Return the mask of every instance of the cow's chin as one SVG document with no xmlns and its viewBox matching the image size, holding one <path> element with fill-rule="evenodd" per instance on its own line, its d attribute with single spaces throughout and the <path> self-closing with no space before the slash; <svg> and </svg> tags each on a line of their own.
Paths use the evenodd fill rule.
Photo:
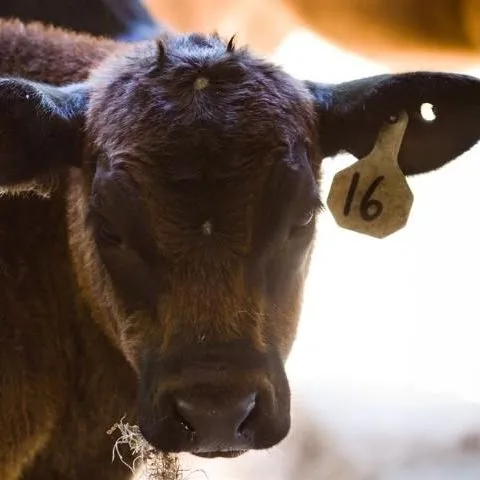
<svg viewBox="0 0 480 480">
<path fill-rule="evenodd" d="M 235 451 L 231 450 L 233 451 L 225 451 L 203 452 L 191 452 L 191 454 L 198 457 L 210 459 L 217 458 L 235 458 L 240 456 L 246 453 L 249 450 L 241 450 Z"/>
</svg>

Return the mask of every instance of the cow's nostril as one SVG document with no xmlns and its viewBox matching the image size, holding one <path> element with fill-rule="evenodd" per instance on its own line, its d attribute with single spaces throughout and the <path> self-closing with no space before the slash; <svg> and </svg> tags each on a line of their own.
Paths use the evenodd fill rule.
<svg viewBox="0 0 480 480">
<path fill-rule="evenodd" d="M 176 418 L 183 429 L 191 434 L 195 434 L 195 430 L 194 428 L 181 412 L 177 404 L 175 404 L 174 409 Z"/>
<path fill-rule="evenodd" d="M 257 393 L 251 396 L 251 397 L 247 406 L 243 420 L 240 423 L 237 428 L 237 433 L 244 435 L 246 434 L 246 431 L 253 418 L 254 414 L 256 410 L 257 402 Z"/>
<path fill-rule="evenodd" d="M 244 435 L 246 434 L 249 424 L 250 424 L 255 411 L 255 407 L 257 406 L 257 395 L 253 394 L 245 404 L 245 407 L 243 419 L 240 422 L 237 427 L 237 434 Z"/>
<path fill-rule="evenodd" d="M 184 430 L 194 434 L 196 447 L 199 452 L 205 452 L 222 449 L 234 451 L 251 448 L 252 437 L 246 434 L 250 418 L 255 409 L 257 396 L 255 392 L 240 398 L 217 405 L 213 402 L 204 403 L 177 397 L 175 401 L 176 418 Z"/>
</svg>

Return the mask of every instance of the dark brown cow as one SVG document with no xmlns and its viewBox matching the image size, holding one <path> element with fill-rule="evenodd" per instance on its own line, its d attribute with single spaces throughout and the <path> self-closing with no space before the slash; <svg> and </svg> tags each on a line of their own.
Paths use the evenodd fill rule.
<svg viewBox="0 0 480 480">
<path fill-rule="evenodd" d="M 147 441 L 164 452 L 186 451 L 205 456 L 235 456 L 246 450 L 268 448 L 280 442 L 290 430 L 289 389 L 283 366 L 294 339 L 315 231 L 315 214 L 321 206 L 318 190 L 322 157 L 346 150 L 358 156 L 369 152 L 383 123 L 404 108 L 411 118 L 400 156 L 400 166 L 407 175 L 435 170 L 470 148 L 480 137 L 480 81 L 466 76 L 426 73 L 381 76 L 334 86 L 297 81 L 275 66 L 213 36 L 187 35 L 127 45 L 16 22 L 0 24 L 0 222 L 0 479 L 122 479 L 130 473 L 111 459 L 111 438 L 104 432 L 125 414 L 130 423 L 138 422 Z M 424 123 L 418 109 L 424 101 L 435 105 L 438 117 L 434 123 Z"/>
</svg>

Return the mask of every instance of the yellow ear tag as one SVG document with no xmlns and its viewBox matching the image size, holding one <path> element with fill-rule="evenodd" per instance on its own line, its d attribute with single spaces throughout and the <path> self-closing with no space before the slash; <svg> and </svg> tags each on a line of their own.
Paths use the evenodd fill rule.
<svg viewBox="0 0 480 480">
<path fill-rule="evenodd" d="M 413 202 L 413 194 L 408 185 L 405 177 L 398 165 L 398 155 L 408 123 L 408 116 L 407 112 L 401 112 L 395 123 L 386 123 L 381 130 L 374 148 L 368 155 L 349 167 L 337 173 L 334 177 L 327 201 L 328 206 L 339 226 L 364 234 L 379 238 L 383 238 L 404 227 L 407 222 Z"/>
</svg>

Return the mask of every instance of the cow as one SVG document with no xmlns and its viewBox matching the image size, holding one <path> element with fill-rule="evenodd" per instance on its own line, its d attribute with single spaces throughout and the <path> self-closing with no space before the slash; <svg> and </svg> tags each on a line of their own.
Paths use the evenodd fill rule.
<svg viewBox="0 0 480 480">
<path fill-rule="evenodd" d="M 418 72 L 373 77 L 334 85 L 294 79 L 277 66 L 216 35 L 166 34 L 150 41 L 129 44 L 18 21 L 0 21 L 0 375 L 0 477 L 4 480 L 57 479 L 129 479 L 130 472 L 119 462 L 111 462 L 112 439 L 105 432 L 122 417 L 138 426 L 146 441 L 161 452 L 186 452 L 205 457 L 235 457 L 249 450 L 270 448 L 283 440 L 290 429 L 290 393 L 284 365 L 294 341 L 315 234 L 317 214 L 322 210 L 320 191 L 322 159 L 346 150 L 359 158 L 369 153 L 382 126 L 406 110 L 410 120 L 399 155 L 399 165 L 406 176 L 437 170 L 473 146 L 479 140 L 480 81 L 473 77 L 444 73 Z M 437 119 L 426 123 L 418 110 L 425 101 L 435 106 Z"/>
<path fill-rule="evenodd" d="M 15 18 L 25 22 L 31 22 L 35 21 L 77 32 L 106 37 L 128 42 L 147 40 L 156 36 L 164 29 L 152 16 L 141 0 L 41 0 L 1 0 L 0 5 L 0 18 Z"/>
</svg>

